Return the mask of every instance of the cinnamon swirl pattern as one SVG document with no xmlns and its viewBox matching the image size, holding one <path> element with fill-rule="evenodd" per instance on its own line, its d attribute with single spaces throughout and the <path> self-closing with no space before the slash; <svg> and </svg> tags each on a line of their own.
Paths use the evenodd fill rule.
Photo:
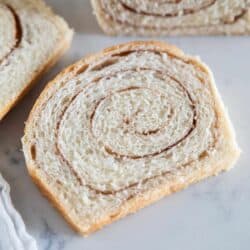
<svg viewBox="0 0 250 250">
<path fill-rule="evenodd" d="M 30 87 L 33 82 L 42 72 L 52 65 L 63 52 L 68 48 L 72 36 L 72 32 L 64 21 L 58 17 L 46 6 L 42 0 L 33 1 L 27 0 L 0 0 L 0 121 L 4 116 L 24 94 Z"/>
<path fill-rule="evenodd" d="M 107 33 L 112 35 L 119 34 L 159 35 L 172 35 L 221 34 L 228 35 L 230 34 L 241 35 L 250 33 L 250 0 L 185 0 L 155 0 L 157 1 L 148 0 L 92 0 L 92 4 L 99 23 L 102 29 Z"/>
<path fill-rule="evenodd" d="M 45 89 L 30 115 L 23 140 L 24 151 L 29 172 L 38 184 L 45 190 L 75 228 L 83 234 L 87 234 L 109 222 L 150 203 L 154 200 L 196 181 L 229 168 L 236 159 L 239 152 L 228 120 L 225 115 L 207 68 L 197 60 L 186 56 L 176 48 L 160 42 L 134 42 L 110 48 L 99 54 L 86 58 L 65 70 Z"/>
<path fill-rule="evenodd" d="M 0 45 L 1 43 L 0 50 L 0 66 L 13 51 L 17 48 L 18 48 L 22 38 L 22 28 L 20 20 L 18 15 L 14 9 L 10 5 L 4 4 L 6 5 L 0 5 L 0 14 L 1 18 L 0 19 L 0 23 L 2 20 L 2 24 L 0 24 L 1 28 L 6 30 L 6 35 L 2 35 L 0 38 Z M 9 28 L 7 29 L 6 29 L 6 25 Z M 4 30 L 0 33 L 4 33 Z"/>
</svg>

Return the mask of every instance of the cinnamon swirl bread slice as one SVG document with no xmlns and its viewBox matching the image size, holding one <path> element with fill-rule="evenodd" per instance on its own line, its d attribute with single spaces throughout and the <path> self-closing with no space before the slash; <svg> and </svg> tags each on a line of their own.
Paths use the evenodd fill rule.
<svg viewBox="0 0 250 250">
<path fill-rule="evenodd" d="M 72 36 L 72 32 L 61 18 L 57 16 L 40 0 L 0 0 L 0 121 L 11 108 L 43 71 L 53 65 L 63 52 L 69 47 Z"/>
<path fill-rule="evenodd" d="M 220 35 L 237 35 L 250 34 L 250 0 L 166 0 L 104 0 L 92 0 L 92 4 L 99 23 L 102 29 L 107 33 L 112 35 L 119 34 L 159 35 L 193 35 L 202 34 L 209 35 L 213 34 Z"/>
<path fill-rule="evenodd" d="M 55 204 L 73 227 L 82 234 L 86 235 L 109 223 L 137 210 L 167 195 L 184 188 L 193 183 L 232 167 L 239 154 L 233 131 L 218 94 L 209 69 L 197 59 L 185 55 L 175 47 L 164 43 L 151 41 L 152 42 L 133 42 L 109 48 L 98 54 L 87 57 L 69 67 L 57 76 L 44 90 L 35 105 L 26 124 L 25 134 L 22 140 L 28 171 L 34 180 Z"/>
</svg>

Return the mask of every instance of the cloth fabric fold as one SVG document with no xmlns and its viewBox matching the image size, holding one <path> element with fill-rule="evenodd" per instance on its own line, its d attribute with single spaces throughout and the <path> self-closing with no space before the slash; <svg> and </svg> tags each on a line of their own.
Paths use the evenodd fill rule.
<svg viewBox="0 0 250 250">
<path fill-rule="evenodd" d="M 14 207 L 11 200 L 10 195 L 10 187 L 9 185 L 0 174 L 0 230 L 1 238 L 5 240 L 0 240 L 0 250 L 37 250 L 36 243 L 32 236 L 29 235 L 26 230 L 25 225 L 21 217 Z"/>
</svg>

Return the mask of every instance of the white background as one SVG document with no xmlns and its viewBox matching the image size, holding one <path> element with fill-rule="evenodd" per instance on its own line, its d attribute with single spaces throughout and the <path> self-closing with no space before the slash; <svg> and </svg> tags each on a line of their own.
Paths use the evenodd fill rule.
<svg viewBox="0 0 250 250">
<path fill-rule="evenodd" d="M 135 214 L 108 226 L 87 238 L 83 238 L 71 230 L 59 214 L 41 194 L 31 180 L 27 173 L 22 155 L 20 139 L 23 134 L 24 123 L 36 98 L 47 82 L 55 76 L 61 69 L 87 54 L 98 51 L 108 46 L 127 41 L 142 39 L 138 38 L 107 37 L 99 29 L 93 14 L 88 0 L 47 0 L 57 13 L 63 16 L 75 30 L 74 40 L 71 48 L 52 70 L 45 74 L 34 88 L 21 102 L 0 124 L 0 170 L 11 186 L 12 190 L 11 195 L 15 206 L 21 214 L 27 226 L 28 230 L 37 240 L 39 249 L 44 250 L 86 250 L 140 249 L 149 250 L 153 249 L 162 250 L 170 249 L 175 250 L 181 249 L 200 250 L 219 250 L 223 249 L 232 250 L 248 250 L 250 246 L 250 108 L 250 37 L 184 37 L 160 39 L 177 45 L 188 54 L 199 55 L 211 68 L 214 73 L 218 88 L 226 105 L 235 128 L 239 144 L 243 152 L 240 159 L 234 169 L 217 177 L 210 178 L 183 191 L 166 198 Z"/>
</svg>

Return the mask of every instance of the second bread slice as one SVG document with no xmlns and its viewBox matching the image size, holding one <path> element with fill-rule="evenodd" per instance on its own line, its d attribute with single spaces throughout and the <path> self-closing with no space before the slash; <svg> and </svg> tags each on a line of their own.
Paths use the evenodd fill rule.
<svg viewBox="0 0 250 250">
<path fill-rule="evenodd" d="M 53 65 L 56 61 L 70 45 L 73 33 L 64 20 L 57 16 L 46 6 L 42 0 L 0 0 L 0 120 L 23 95 L 30 87 L 40 74 Z"/>
<path fill-rule="evenodd" d="M 115 35 L 119 34 L 132 35 L 156 36 L 163 35 L 243 35 L 250 34 L 250 0 L 198 0 L 169 0 L 171 1 L 153 0 L 91 0 L 96 17 L 101 28 L 108 34 Z"/>
</svg>

